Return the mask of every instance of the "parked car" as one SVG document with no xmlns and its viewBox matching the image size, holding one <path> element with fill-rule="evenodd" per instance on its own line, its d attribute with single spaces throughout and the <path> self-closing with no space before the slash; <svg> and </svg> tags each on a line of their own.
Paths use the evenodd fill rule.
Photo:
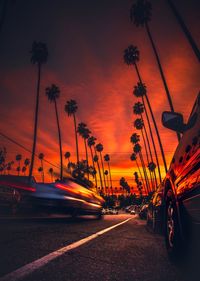
<svg viewBox="0 0 200 281">
<path fill-rule="evenodd" d="M 181 257 L 184 250 L 186 250 L 188 245 L 191 241 L 191 237 L 194 237 L 190 230 L 195 229 L 195 233 L 200 231 L 200 93 L 199 93 L 194 105 L 187 124 L 184 124 L 182 114 L 171 112 L 164 112 L 162 116 L 162 124 L 166 127 L 182 134 L 182 137 L 178 145 L 172 160 L 168 171 L 164 181 L 164 200 L 165 208 L 164 210 L 165 218 L 164 222 L 165 226 L 165 234 L 166 246 L 170 257 Z"/>
<path fill-rule="evenodd" d="M 139 217 L 142 219 L 146 219 L 147 218 L 147 214 L 148 204 L 143 204 L 145 205 L 142 205 L 140 210 L 139 213 Z"/>
<path fill-rule="evenodd" d="M 163 224 L 164 206 L 164 199 L 163 195 L 164 187 L 163 183 L 161 183 L 153 194 L 148 205 L 147 214 L 147 226 L 151 228 L 154 231 L 152 232 L 157 232 L 162 233 L 163 231 Z"/>
</svg>

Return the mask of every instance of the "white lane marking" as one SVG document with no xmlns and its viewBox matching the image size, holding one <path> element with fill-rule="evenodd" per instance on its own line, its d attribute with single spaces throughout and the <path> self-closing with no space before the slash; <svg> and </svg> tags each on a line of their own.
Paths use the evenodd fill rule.
<svg viewBox="0 0 200 281">
<path fill-rule="evenodd" d="M 57 250 L 49 254 L 22 267 L 0 278 L 0 281 L 15 281 L 23 278 L 31 273 L 37 269 L 38 269 L 42 267 L 51 261 L 67 252 L 72 250 L 96 238 L 113 229 L 127 222 L 133 218 L 130 218 L 117 224 L 102 230 L 98 232 L 80 240 L 64 247 Z"/>
</svg>

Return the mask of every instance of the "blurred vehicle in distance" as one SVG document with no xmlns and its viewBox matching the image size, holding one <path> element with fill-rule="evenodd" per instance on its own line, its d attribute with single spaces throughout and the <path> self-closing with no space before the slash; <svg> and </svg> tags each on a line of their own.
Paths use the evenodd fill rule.
<svg viewBox="0 0 200 281">
<path fill-rule="evenodd" d="M 181 114 L 173 112 L 164 112 L 162 116 L 162 122 L 164 126 L 175 131 L 183 134 L 174 154 L 168 171 L 164 181 L 164 214 L 165 236 L 166 246 L 169 256 L 173 259 L 176 257 L 180 258 L 187 255 L 182 254 L 187 250 L 189 244 L 194 243 L 199 244 L 198 239 L 195 240 L 194 237 L 199 237 L 200 229 L 200 93 L 199 93 L 194 105 L 187 124 L 183 123 L 183 117 Z"/>
<path fill-rule="evenodd" d="M 163 224 L 164 206 L 164 196 L 163 191 L 164 193 L 164 187 L 163 183 L 161 183 L 153 194 L 148 205 L 147 214 L 147 226 L 154 231 L 153 232 L 163 233 Z"/>
<path fill-rule="evenodd" d="M 109 214 L 116 215 L 118 214 L 118 210 L 114 208 L 103 208 L 102 210 L 102 214 L 105 215 Z"/>
</svg>

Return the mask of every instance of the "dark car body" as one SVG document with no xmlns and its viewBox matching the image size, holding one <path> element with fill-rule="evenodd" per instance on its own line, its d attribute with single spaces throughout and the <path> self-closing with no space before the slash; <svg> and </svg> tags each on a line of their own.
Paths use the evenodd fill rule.
<svg viewBox="0 0 200 281">
<path fill-rule="evenodd" d="M 198 94 L 197 98 L 188 121 L 187 124 L 181 124 L 181 120 L 180 116 L 177 116 L 179 122 L 177 124 L 177 131 L 181 132 L 182 129 L 183 134 L 175 152 L 164 182 L 164 192 L 165 214 L 165 231 L 166 243 L 169 254 L 172 256 L 176 255 L 182 252 L 182 251 L 190 241 L 193 234 L 193 230 L 199 232 L 200 226 L 200 94 Z"/>
<path fill-rule="evenodd" d="M 18 208 L 26 208 L 31 206 L 31 196 L 36 190 L 34 186 L 35 182 L 36 183 L 34 178 L 33 176 L 29 182 L 28 177 L 24 176 L 5 175 L 1 175 L 0 178 L 0 208 L 1 212 L 12 211 L 10 212 L 15 213 Z"/>
<path fill-rule="evenodd" d="M 45 184 L 41 183 L 37 183 L 33 186 L 36 188 L 36 192 L 32 194 L 32 203 L 35 208 L 45 210 L 49 212 L 56 212 L 69 213 L 73 215 L 95 215 L 100 216 L 102 213 L 102 206 L 105 200 L 100 196 L 99 196 L 94 188 L 87 188 L 75 179 L 71 178 L 67 178 L 61 182 L 49 183 Z"/>
<path fill-rule="evenodd" d="M 147 216 L 147 226 L 151 228 L 153 231 L 154 232 L 162 233 L 163 231 L 163 224 L 164 206 L 164 187 L 163 183 L 161 183 L 153 194 L 148 205 Z"/>
<path fill-rule="evenodd" d="M 92 215 L 101 216 L 102 206 L 104 202 L 103 198 L 99 196 L 94 188 L 86 186 L 72 177 L 66 178 L 65 180 L 52 183 L 37 183 L 32 176 L 31 181 L 29 181 L 28 177 L 18 176 L 0 176 L 0 205 L 3 209 L 8 208 L 6 209 L 31 210 L 33 214 L 41 211 L 44 213 L 57 213 L 72 214 L 73 216 L 85 214 Z"/>
</svg>

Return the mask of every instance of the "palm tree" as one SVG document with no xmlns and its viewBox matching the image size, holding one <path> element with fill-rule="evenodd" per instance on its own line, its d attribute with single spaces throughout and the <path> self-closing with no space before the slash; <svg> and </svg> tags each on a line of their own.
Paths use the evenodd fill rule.
<svg viewBox="0 0 200 281">
<path fill-rule="evenodd" d="M 99 174 L 100 183 L 101 187 L 101 189 L 103 189 L 102 178 L 100 169 L 99 160 L 99 159 L 96 153 L 96 149 L 95 151 L 95 154 L 93 158 L 93 160 L 96 164 L 97 163 L 98 170 Z"/>
<path fill-rule="evenodd" d="M 200 60 L 200 51 L 195 41 L 192 36 L 192 35 L 186 25 L 183 19 L 177 9 L 172 0 L 167 0 L 168 3 L 177 20 L 180 25 L 182 30 L 184 33 L 190 45 L 191 45 L 192 49 L 198 60 L 199 62 Z"/>
<path fill-rule="evenodd" d="M 28 158 L 27 157 L 24 161 L 24 166 L 26 169 L 24 173 L 24 175 L 26 171 L 28 166 L 30 165 L 30 159 Z"/>
<path fill-rule="evenodd" d="M 104 161 L 107 162 L 108 166 L 109 175 L 110 179 L 110 184 L 111 190 L 113 188 L 112 183 L 111 171 L 110 166 L 110 158 L 109 154 L 105 154 L 107 155 L 104 155 Z"/>
<path fill-rule="evenodd" d="M 91 131 L 88 129 L 86 124 L 82 122 L 78 124 L 78 127 L 77 131 L 82 138 L 83 138 L 85 147 L 86 158 L 87 164 L 87 170 L 89 166 L 88 154 L 87 147 L 87 142 L 86 142 L 90 135 Z M 89 171 L 87 172 L 88 178 L 89 181 Z"/>
<path fill-rule="evenodd" d="M 142 115 L 144 111 L 144 104 L 140 102 L 138 102 L 134 104 L 133 109 L 134 114 L 139 115 L 142 121 L 144 130 L 147 143 L 148 147 L 149 155 L 150 153 L 151 162 L 153 162 L 153 158 L 151 149 L 150 144 L 149 138 L 147 132 L 143 117 Z M 160 179 L 161 181 L 161 175 L 160 168 L 159 164 L 156 149 L 155 151 L 156 159 L 158 167 L 158 171 Z M 157 180 L 155 172 L 155 171 L 154 169 L 154 173 L 156 185 L 157 187 Z M 155 167 L 156 169 L 156 164 Z"/>
<path fill-rule="evenodd" d="M 95 148 L 98 153 L 99 151 L 100 156 L 102 169 L 103 173 L 104 186 L 106 187 L 105 173 L 103 160 L 102 153 L 103 149 L 103 145 L 100 143 L 98 144 L 97 144 Z"/>
<path fill-rule="evenodd" d="M 44 184 L 44 180 L 43 173 L 44 175 L 43 171 L 43 168 L 41 167 L 39 167 L 38 170 L 39 173 L 41 173 L 42 181 Z"/>
<path fill-rule="evenodd" d="M 74 122 L 75 137 L 76 143 L 76 151 L 77 161 L 77 165 L 79 165 L 79 156 L 78 139 L 77 134 L 76 117 L 76 113 L 78 108 L 77 103 L 75 100 L 70 100 L 66 102 L 65 107 L 65 111 L 68 115 L 69 116 L 73 116 Z"/>
<path fill-rule="evenodd" d="M 138 28 L 140 26 L 145 27 L 147 33 L 153 49 L 160 73 L 164 86 L 167 97 L 171 111 L 174 112 L 174 109 L 171 97 L 166 80 L 159 56 L 149 27 L 149 22 L 151 19 L 151 13 L 152 7 L 151 3 L 147 0 L 137 0 L 132 6 L 130 10 L 130 16 L 131 22 L 135 24 Z M 179 142 L 180 138 L 180 134 L 177 134 L 178 140 Z"/>
<path fill-rule="evenodd" d="M 154 152 L 156 149 L 155 144 L 151 127 L 144 100 L 145 97 L 151 116 L 156 132 L 162 156 L 162 157 L 164 164 L 165 170 L 167 173 L 167 167 L 163 148 L 160 136 L 156 122 L 151 106 L 147 93 L 146 87 L 144 83 L 142 81 L 140 73 L 138 68 L 137 63 L 139 60 L 139 51 L 136 46 L 135 48 L 132 44 L 124 51 L 124 62 L 128 65 L 133 65 L 135 68 L 139 81 L 139 83 L 134 87 L 133 94 L 137 97 L 141 97 L 144 105 L 145 115 L 147 120 L 150 133 L 152 141 L 154 148 Z"/>
<path fill-rule="evenodd" d="M 26 173 L 26 168 L 27 170 L 26 166 L 23 166 L 22 169 L 23 174 L 24 172 L 24 177 Z"/>
<path fill-rule="evenodd" d="M 35 115 L 34 130 L 34 134 L 32 151 L 31 162 L 29 174 L 29 181 L 31 177 L 33 172 L 34 161 L 36 145 L 37 135 L 38 120 L 39 102 L 40 87 L 41 73 L 41 65 L 47 62 L 48 54 L 47 46 L 44 43 L 40 42 L 33 42 L 32 46 L 31 55 L 31 63 L 33 64 L 37 64 L 38 72 L 37 90 L 36 95 L 36 100 Z"/>
<path fill-rule="evenodd" d="M 139 145 L 140 137 L 137 133 L 133 133 L 131 136 L 130 140 L 131 142 L 134 146 L 134 150 L 135 156 L 138 152 L 140 158 L 141 166 L 142 164 L 143 173 L 146 185 L 146 190 L 148 190 L 148 179 L 146 171 L 146 169 L 143 159 L 141 151 L 141 146 Z"/>
<path fill-rule="evenodd" d="M 53 182 L 53 171 L 54 173 L 53 168 L 49 168 L 49 173 L 51 176 L 51 182 Z"/>
<path fill-rule="evenodd" d="M 54 103 L 56 118 L 57 125 L 58 131 L 59 146 L 60 154 L 60 178 L 62 181 L 63 177 L 63 157 L 62 150 L 61 133 L 59 121 L 57 105 L 57 99 L 58 99 L 60 95 L 60 91 L 58 87 L 54 84 L 52 84 L 51 87 L 47 87 L 46 90 L 46 94 L 50 103 Z"/>
<path fill-rule="evenodd" d="M 45 154 L 41 153 L 38 155 L 38 159 L 39 158 L 41 162 L 41 166 L 42 170 L 40 171 L 42 175 L 42 180 L 44 184 L 44 170 L 43 163 L 44 155 Z M 39 171 L 39 170 L 38 169 L 38 171 Z"/>
<path fill-rule="evenodd" d="M 142 119 L 141 118 L 137 118 L 134 122 L 134 124 L 133 122 L 134 126 L 136 129 L 141 131 L 143 141 L 145 149 L 146 157 L 148 165 L 150 161 L 149 162 L 149 157 L 147 147 L 146 141 L 143 130 L 144 128 L 144 123 Z M 154 188 L 154 186 L 151 173 L 150 174 L 151 181 L 152 185 L 152 188 Z M 155 177 L 156 179 L 156 176 Z"/>
<path fill-rule="evenodd" d="M 106 171 L 105 169 L 104 174 L 106 178 L 107 182 L 106 186 L 109 187 L 109 181 L 108 174 L 109 174 L 107 169 Z"/>
<path fill-rule="evenodd" d="M 95 144 L 96 138 L 92 136 L 90 136 L 87 141 L 88 146 L 90 149 L 91 157 L 95 173 L 94 173 L 96 188 L 98 187 L 97 184 L 97 179 L 95 166 L 94 157 L 93 153 L 92 148 Z"/>
<path fill-rule="evenodd" d="M 131 162 L 132 161 L 135 161 L 136 163 L 137 168 L 139 172 L 141 180 L 142 180 L 143 185 L 144 187 L 144 181 L 140 168 L 138 164 L 137 157 L 136 153 L 132 153 L 130 157 Z"/>
<path fill-rule="evenodd" d="M 146 189 L 148 194 L 149 192 L 149 182 L 146 170 L 146 167 L 144 161 L 143 156 L 141 152 L 142 148 L 140 144 L 138 143 L 136 143 L 133 148 L 134 153 L 139 154 L 140 160 L 143 168 L 143 172 L 146 184 Z"/>
<path fill-rule="evenodd" d="M 69 173 L 71 173 L 71 169 L 70 162 L 71 153 L 70 152 L 66 152 L 64 155 L 65 159 L 69 160 L 68 161 L 67 169 L 69 170 Z"/>
<path fill-rule="evenodd" d="M 18 161 L 18 168 L 17 166 L 18 177 L 20 174 L 21 167 L 21 163 L 22 155 L 21 154 L 17 154 L 16 157 L 16 161 Z"/>
</svg>

